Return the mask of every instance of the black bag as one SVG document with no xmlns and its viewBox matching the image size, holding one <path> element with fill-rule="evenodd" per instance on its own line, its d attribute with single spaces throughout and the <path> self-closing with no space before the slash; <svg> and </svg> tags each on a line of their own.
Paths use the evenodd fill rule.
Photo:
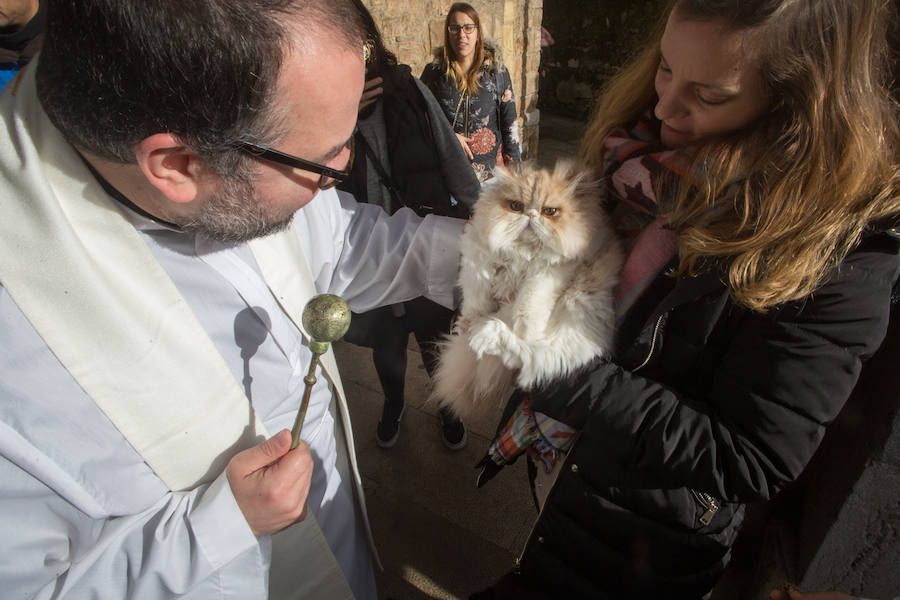
<svg viewBox="0 0 900 600">
<path fill-rule="evenodd" d="M 469 218 L 469 208 L 455 200 L 451 201 L 451 195 L 444 180 L 442 167 L 434 140 L 426 102 L 406 65 L 398 65 L 382 76 L 385 81 L 384 90 L 383 113 L 387 135 L 387 148 L 390 159 L 390 177 L 374 157 L 374 151 L 369 154 L 373 163 L 380 166 L 379 175 L 385 185 L 391 192 L 395 203 L 407 206 L 421 216 L 431 213 L 445 216 Z"/>
</svg>

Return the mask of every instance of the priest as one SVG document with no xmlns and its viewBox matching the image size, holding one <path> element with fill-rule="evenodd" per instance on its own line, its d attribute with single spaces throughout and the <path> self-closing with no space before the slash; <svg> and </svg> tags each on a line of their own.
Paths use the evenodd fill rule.
<svg viewBox="0 0 900 600">
<path fill-rule="evenodd" d="M 419 218 L 406 209 L 389 218 L 375 205 L 361 205 L 333 188 L 350 170 L 356 114 L 364 78 L 364 32 L 352 2 L 345 0 L 200 0 L 176 3 L 139 0 L 61 0 L 49 3 L 43 51 L 0 94 L 0 407 L 0 585 L 8 598 L 375 598 L 373 564 L 378 562 L 369 528 L 344 394 L 332 354 L 323 354 L 297 449 L 291 450 L 289 429 L 298 410 L 311 357 L 300 314 L 309 298 L 323 292 L 340 295 L 358 312 L 424 295 L 449 307 L 457 268 L 459 224 L 439 217 Z"/>
</svg>

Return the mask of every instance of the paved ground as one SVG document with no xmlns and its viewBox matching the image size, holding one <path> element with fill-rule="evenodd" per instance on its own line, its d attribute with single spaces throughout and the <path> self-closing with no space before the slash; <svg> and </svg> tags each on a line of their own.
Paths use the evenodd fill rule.
<svg viewBox="0 0 900 600">
<path fill-rule="evenodd" d="M 374 433 L 381 411 L 383 398 L 369 350 L 341 342 L 334 345 L 350 404 L 356 442 L 374 534 L 386 570 L 377 576 L 381 598 L 399 600 L 467 598 L 469 594 L 483 588 L 511 569 L 527 538 L 536 513 L 528 487 L 524 461 L 507 468 L 480 490 L 475 488 L 475 464 L 482 458 L 495 430 L 499 414 L 468 424 L 468 447 L 454 453 L 443 446 L 436 409 L 426 403 L 428 379 L 411 336 L 406 387 L 406 408 L 397 445 L 388 451 L 375 445 Z M 576 121 L 545 114 L 542 118 L 538 163 L 551 165 L 558 156 L 575 155 L 583 125 Z"/>
<path fill-rule="evenodd" d="M 373 437 L 384 401 L 368 350 L 344 342 L 334 345 L 350 404 L 359 457 L 373 529 L 386 571 L 378 576 L 380 598 L 407 599 L 434 598 L 447 599 L 464 598 L 512 567 L 517 553 L 521 550 L 535 515 L 523 464 L 514 465 L 478 491 L 474 485 L 476 472 L 474 466 L 485 452 L 499 417 L 467 424 L 469 440 L 465 449 L 450 452 L 442 443 L 436 408 L 425 404 L 428 379 L 412 338 L 407 375 L 406 408 L 397 445 L 390 449 L 378 448 Z"/>
</svg>

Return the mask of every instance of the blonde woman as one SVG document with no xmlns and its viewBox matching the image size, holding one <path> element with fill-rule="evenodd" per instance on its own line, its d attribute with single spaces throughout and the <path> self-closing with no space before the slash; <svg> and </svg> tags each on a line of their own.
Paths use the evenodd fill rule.
<svg viewBox="0 0 900 600">
<path fill-rule="evenodd" d="M 862 364 L 882 343 L 888 322 L 891 292 L 900 271 L 897 224 L 900 206 L 898 113 L 887 89 L 889 61 L 886 31 L 894 15 L 890 0 L 674 0 L 640 55 L 605 86 L 581 153 L 604 183 L 605 200 L 628 248 L 618 290 L 616 355 L 581 374 L 529 394 L 530 409 L 578 431 L 574 445 L 556 450 L 556 479 L 539 470 L 535 489 L 546 499 L 515 574 L 507 577 L 484 597 L 531 597 L 695 599 L 707 597 L 726 565 L 747 503 L 769 499 L 800 475 L 855 385 Z"/>
<path fill-rule="evenodd" d="M 509 72 L 502 64 L 499 51 L 494 45 L 484 39 L 479 16 L 472 6 L 461 1 L 452 5 L 445 21 L 444 46 L 436 50 L 434 61 L 426 66 L 420 79 L 437 98 L 476 174 L 482 182 L 492 177 L 500 154 L 504 164 L 518 163 L 520 159 L 519 138 L 515 104 Z"/>
</svg>

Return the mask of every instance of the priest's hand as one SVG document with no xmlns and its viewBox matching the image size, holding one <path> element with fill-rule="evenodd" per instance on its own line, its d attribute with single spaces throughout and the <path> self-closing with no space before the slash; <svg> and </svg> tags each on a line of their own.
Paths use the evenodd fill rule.
<svg viewBox="0 0 900 600">
<path fill-rule="evenodd" d="M 283 430 L 258 445 L 240 452 L 231 459 L 226 469 L 226 475 L 237 503 L 255 536 L 270 535 L 306 517 L 306 498 L 309 494 L 313 463 L 308 445 L 302 441 L 294 450 L 290 450 L 291 436 L 289 430 Z"/>
</svg>

